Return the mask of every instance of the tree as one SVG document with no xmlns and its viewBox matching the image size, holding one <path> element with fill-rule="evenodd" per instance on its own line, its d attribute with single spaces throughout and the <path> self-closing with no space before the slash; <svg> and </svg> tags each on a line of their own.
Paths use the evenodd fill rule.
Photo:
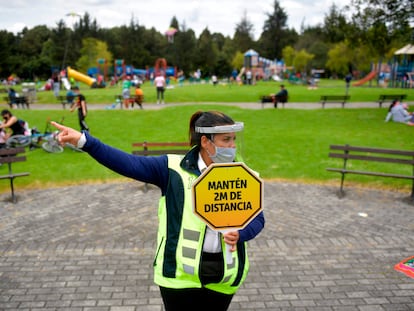
<svg viewBox="0 0 414 311">
<path fill-rule="evenodd" d="M 302 34 L 299 39 L 295 45 L 295 49 L 298 50 L 304 49 L 315 56 L 310 65 L 314 68 L 325 68 L 325 64 L 327 59 L 327 55 L 329 48 L 329 42 L 326 42 L 324 32 L 323 34 L 324 30 L 321 25 L 316 26 L 308 27 L 303 29 Z"/>
<path fill-rule="evenodd" d="M 340 43 L 337 43 L 334 47 L 329 50 L 328 55 L 328 60 L 326 64 L 326 67 L 335 73 L 344 76 L 349 72 L 349 64 L 352 64 L 353 59 L 352 56 L 353 52 L 344 41 Z"/>
<path fill-rule="evenodd" d="M 284 61 L 287 67 L 288 66 L 293 66 L 294 61 L 296 53 L 296 52 L 294 48 L 290 46 L 287 46 L 283 48 L 282 54 Z"/>
<path fill-rule="evenodd" d="M 258 42 L 262 56 L 271 59 L 280 59 L 282 56 L 282 51 L 285 46 L 293 44 L 297 39 L 297 35 L 296 31 L 288 29 L 287 24 L 288 17 L 286 12 L 280 6 L 278 0 L 275 0 L 273 6 L 273 13 L 267 13 L 267 18 L 265 22 L 264 21 L 263 31 L 260 38 Z"/>
<path fill-rule="evenodd" d="M 351 6 L 357 11 L 355 15 L 360 16 L 364 15 L 368 17 L 371 25 L 378 22 L 386 23 L 387 27 L 394 28 L 400 25 L 405 23 L 410 24 L 414 23 L 414 1 L 410 0 L 384 0 L 380 1 L 376 0 L 351 0 Z"/>
<path fill-rule="evenodd" d="M 176 66 L 181 69 L 182 69 L 184 73 L 188 73 L 194 70 L 194 63 L 196 51 L 197 41 L 195 34 L 193 30 L 187 28 L 185 23 L 182 23 L 177 33 L 175 38 L 174 43 L 176 49 L 177 57 L 177 61 Z"/>
<path fill-rule="evenodd" d="M 15 36 L 12 33 L 5 30 L 1 30 L 0 33 L 0 77 L 6 77 L 15 72 L 17 66 L 19 62 L 12 60 L 12 56 L 17 53 L 16 48 L 17 45 Z"/>
<path fill-rule="evenodd" d="M 235 33 L 233 39 L 235 46 L 237 46 L 238 50 L 242 52 L 246 52 L 249 49 L 253 48 L 254 38 L 253 34 L 254 28 L 253 24 L 248 20 L 246 10 L 239 24 L 236 25 Z"/>
<path fill-rule="evenodd" d="M 213 42 L 211 33 L 206 27 L 201 34 L 197 43 L 196 64 L 197 68 L 200 68 L 203 74 L 212 75 L 215 71 L 218 55 L 218 50 L 216 44 Z"/>
<path fill-rule="evenodd" d="M 305 73 L 306 72 L 310 69 L 308 65 L 314 57 L 314 56 L 303 49 L 295 53 L 295 57 L 293 61 L 293 64 L 296 70 L 297 71 Z"/>
<path fill-rule="evenodd" d="M 238 51 L 237 51 L 234 56 L 231 62 L 232 67 L 237 69 L 241 69 L 243 67 L 244 63 L 244 54 L 242 52 Z"/>
<path fill-rule="evenodd" d="M 329 10 L 328 14 L 325 14 L 323 29 L 323 34 L 326 40 L 331 43 L 335 43 L 343 41 L 345 39 L 348 28 L 348 24 L 345 16 L 341 12 L 336 5 L 337 4 L 332 4 Z"/>
<path fill-rule="evenodd" d="M 106 60 L 110 63 L 112 63 L 112 54 L 108 51 L 106 43 L 98 40 L 94 38 L 86 38 L 82 41 L 81 56 L 76 64 L 78 70 L 83 72 L 87 72 L 88 68 L 92 67 L 96 67 L 97 60 L 101 58 Z"/>
</svg>

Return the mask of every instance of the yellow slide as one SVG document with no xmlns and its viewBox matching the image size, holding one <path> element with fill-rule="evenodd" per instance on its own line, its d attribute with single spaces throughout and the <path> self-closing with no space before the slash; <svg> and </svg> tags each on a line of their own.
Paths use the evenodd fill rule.
<svg viewBox="0 0 414 311">
<path fill-rule="evenodd" d="M 69 78 L 72 78 L 77 81 L 87 84 L 88 86 L 92 86 L 96 81 L 95 79 L 88 76 L 68 67 L 67 70 L 67 74 Z"/>
</svg>

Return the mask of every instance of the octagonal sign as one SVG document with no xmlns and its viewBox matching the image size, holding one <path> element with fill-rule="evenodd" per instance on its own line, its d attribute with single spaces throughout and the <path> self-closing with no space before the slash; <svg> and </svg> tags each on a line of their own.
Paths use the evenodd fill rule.
<svg viewBox="0 0 414 311">
<path fill-rule="evenodd" d="M 262 210 L 263 194 L 263 181 L 258 177 L 256 173 L 249 168 L 243 163 L 235 163 L 221 164 L 213 163 L 194 181 L 192 188 L 194 213 L 199 217 L 213 230 L 239 229 L 243 228 Z"/>
</svg>

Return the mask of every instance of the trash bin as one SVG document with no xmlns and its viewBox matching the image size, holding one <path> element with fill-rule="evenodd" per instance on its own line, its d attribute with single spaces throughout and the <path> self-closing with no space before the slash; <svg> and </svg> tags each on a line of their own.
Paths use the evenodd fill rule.
<svg viewBox="0 0 414 311">
<path fill-rule="evenodd" d="M 27 98 L 29 104 L 32 105 L 36 100 L 36 87 L 34 82 L 30 82 L 26 83 L 22 83 L 22 92 L 23 96 Z"/>
</svg>

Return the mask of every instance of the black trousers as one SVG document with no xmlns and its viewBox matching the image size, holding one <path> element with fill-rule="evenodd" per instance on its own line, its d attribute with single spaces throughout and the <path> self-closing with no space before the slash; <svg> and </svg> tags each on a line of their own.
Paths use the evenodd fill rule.
<svg viewBox="0 0 414 311">
<path fill-rule="evenodd" d="M 233 295 L 228 295 L 220 293 L 204 288 L 175 289 L 160 287 L 161 294 L 166 311 L 191 311 L 195 310 L 200 311 L 226 311 L 230 305 Z"/>
<path fill-rule="evenodd" d="M 89 131 L 89 128 L 87 124 L 86 123 L 85 118 L 81 110 L 78 110 L 78 114 L 79 124 L 82 132 L 83 130 L 88 131 Z"/>
<path fill-rule="evenodd" d="M 191 311 L 195 310 L 200 311 L 226 311 L 230 305 L 233 295 L 228 295 L 213 291 L 203 287 L 201 288 L 173 289 L 160 287 L 161 294 L 166 311 Z M 205 285 L 211 283 L 215 283 L 220 282 L 223 277 L 224 271 L 224 259 L 221 253 L 207 253 L 203 252 L 200 270 L 200 282 Z"/>
</svg>

